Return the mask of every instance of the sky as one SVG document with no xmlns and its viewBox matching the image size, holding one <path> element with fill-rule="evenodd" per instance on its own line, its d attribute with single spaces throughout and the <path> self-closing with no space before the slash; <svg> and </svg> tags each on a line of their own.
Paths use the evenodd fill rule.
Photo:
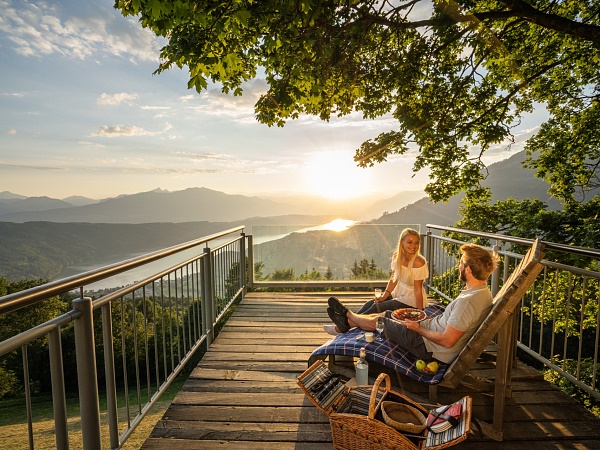
<svg viewBox="0 0 600 450">
<path fill-rule="evenodd" d="M 123 17 L 110 0 L 56 0 L 50 1 L 0 0 L 3 13 L 0 17 L 0 190 L 26 196 L 45 196 L 61 199 L 76 195 L 98 199 L 159 189 L 177 191 L 195 187 L 203 187 L 227 193 L 268 197 L 305 194 L 344 199 L 370 195 L 386 198 L 403 191 L 423 190 L 428 179 L 426 171 L 413 176 L 414 154 L 389 158 L 387 162 L 365 169 L 356 167 L 352 156 L 362 142 L 397 127 L 397 123 L 391 116 L 367 121 L 357 114 L 324 122 L 313 116 L 305 116 L 287 123 L 284 128 L 268 127 L 255 121 L 253 105 L 267 87 L 264 79 L 258 78 L 246 84 L 243 97 L 226 96 L 215 86 L 200 94 L 187 88 L 188 70 L 172 69 L 159 75 L 152 75 L 160 63 L 159 52 L 164 42 L 142 27 L 135 18 Z M 516 142 L 509 150 L 504 144 L 486 153 L 485 164 L 502 160 L 523 149 L 523 142 L 540 124 L 535 115 L 516 129 Z"/>
</svg>

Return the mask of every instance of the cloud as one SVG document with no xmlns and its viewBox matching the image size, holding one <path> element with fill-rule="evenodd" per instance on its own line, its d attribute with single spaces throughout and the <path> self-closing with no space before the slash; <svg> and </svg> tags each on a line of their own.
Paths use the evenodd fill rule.
<svg viewBox="0 0 600 450">
<path fill-rule="evenodd" d="M 225 161 L 230 162 L 236 159 L 231 155 L 222 154 L 214 153 L 199 153 L 179 151 L 177 152 L 173 152 L 174 155 L 187 159 L 193 160 L 204 161 L 208 160 L 217 161 Z"/>
<path fill-rule="evenodd" d="M 286 163 L 281 161 L 269 160 L 253 160 L 240 158 L 232 155 L 222 153 L 204 152 L 197 153 L 193 152 L 178 151 L 172 153 L 185 161 L 189 161 L 193 163 L 202 163 L 206 166 L 203 170 L 213 170 L 219 173 L 237 173 L 254 174 L 261 173 L 261 174 L 284 170 L 293 170 L 297 169 L 297 165 L 292 163 Z"/>
<path fill-rule="evenodd" d="M 186 102 L 191 101 L 197 98 L 198 98 L 198 96 L 194 94 L 187 94 L 189 95 L 181 96 L 179 98 L 182 102 Z"/>
<path fill-rule="evenodd" d="M 112 125 L 113 126 L 104 125 L 100 126 L 98 130 L 90 134 L 91 137 L 105 137 L 109 138 L 118 137 L 127 137 L 150 136 L 158 135 L 166 132 L 173 128 L 170 123 L 166 123 L 162 130 L 154 131 L 145 130 L 144 128 L 136 126 Z"/>
<path fill-rule="evenodd" d="M 92 147 L 99 148 L 105 148 L 105 146 L 104 145 L 89 141 L 78 141 L 78 144 Z"/>
<path fill-rule="evenodd" d="M 0 169 L 5 170 L 20 170 L 24 169 L 29 170 L 54 171 L 63 171 L 68 169 L 61 167 L 57 167 L 37 165 L 15 164 L 0 163 Z"/>
<path fill-rule="evenodd" d="M 0 22 L 0 33 L 7 41 L 11 42 L 15 51 L 23 56 L 38 57 L 57 55 L 80 60 L 116 55 L 135 61 L 157 61 L 161 46 L 160 41 L 150 30 L 142 28 L 135 18 L 126 18 L 107 5 L 103 6 L 96 3 L 62 2 L 52 2 L 20 0 L 0 0 L 0 7 L 3 11 L 3 16 Z"/>
<path fill-rule="evenodd" d="M 525 129 L 520 131 L 515 134 L 515 137 L 526 136 L 526 138 L 528 138 L 532 135 L 537 133 L 540 129 L 541 126 L 538 124 L 533 127 Z"/>
<path fill-rule="evenodd" d="M 16 135 L 17 133 L 18 132 L 14 129 L 9 129 L 11 130 L 7 130 L 6 133 L 8 135 Z"/>
<path fill-rule="evenodd" d="M 155 132 L 148 131 L 140 127 L 135 126 L 131 126 L 115 125 L 111 126 L 103 125 L 95 132 L 91 133 L 91 136 L 96 137 L 109 137 L 107 138 L 119 137 L 146 136 L 150 136 L 156 134 Z"/>
<path fill-rule="evenodd" d="M 26 93 L 24 92 L 5 92 L 1 94 L 2 96 L 17 97 L 25 97 Z"/>
<path fill-rule="evenodd" d="M 98 105 L 107 105 L 112 106 L 117 105 L 124 102 L 129 102 L 138 98 L 137 94 L 121 93 L 112 94 L 102 93 L 97 100 Z"/>
<path fill-rule="evenodd" d="M 149 106 L 141 106 L 141 109 L 144 110 L 151 110 L 149 111 L 158 110 L 169 110 L 172 108 L 169 106 L 153 106 L 147 105 Z"/>
</svg>

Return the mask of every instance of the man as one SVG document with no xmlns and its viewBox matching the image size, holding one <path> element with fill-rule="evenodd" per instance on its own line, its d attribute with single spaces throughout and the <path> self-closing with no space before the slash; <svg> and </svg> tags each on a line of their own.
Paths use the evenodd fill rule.
<svg viewBox="0 0 600 450">
<path fill-rule="evenodd" d="M 420 359 L 434 359 L 449 364 L 459 353 L 487 315 L 492 307 L 492 296 L 486 281 L 497 266 L 499 259 L 497 254 L 493 254 L 481 247 L 473 244 L 463 244 L 460 249 L 462 254 L 459 265 L 460 279 L 465 282 L 465 287 L 458 297 L 447 306 L 441 315 L 418 322 L 392 319 L 392 311 L 376 314 L 363 315 L 354 313 L 341 304 L 334 296 L 329 299 L 328 314 L 340 332 L 345 332 L 355 326 L 367 331 L 375 331 L 377 318 L 381 314 L 386 318 L 384 332 L 386 337 L 401 346 Z"/>
</svg>

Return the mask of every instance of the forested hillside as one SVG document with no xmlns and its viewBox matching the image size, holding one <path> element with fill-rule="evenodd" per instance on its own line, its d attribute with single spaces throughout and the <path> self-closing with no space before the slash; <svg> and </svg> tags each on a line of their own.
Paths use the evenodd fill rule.
<svg viewBox="0 0 600 450">
<path fill-rule="evenodd" d="M 51 279 L 61 273 L 64 268 L 75 265 L 104 265 L 121 261 L 133 255 L 157 250 L 196 239 L 240 225 L 246 226 L 249 233 L 253 224 L 270 225 L 307 223 L 314 224 L 326 223 L 336 218 L 331 216 L 307 216 L 290 215 L 279 217 L 258 217 L 238 222 L 196 222 L 174 223 L 116 224 L 33 222 L 20 223 L 0 222 L 0 275 L 11 281 L 26 278 L 38 278 Z"/>
<path fill-rule="evenodd" d="M 406 225 L 395 226 L 387 225 L 356 225 L 344 231 L 311 231 L 291 234 L 286 237 L 257 245 L 254 250 L 254 260 L 262 265 L 261 269 L 264 276 L 272 276 L 275 271 L 284 269 L 292 270 L 295 276 L 314 271 L 324 275 L 329 272 L 334 279 L 350 279 L 352 267 L 364 260 L 385 271 L 387 277 L 391 261 L 391 257 L 397 243 L 399 233 Z"/>
<path fill-rule="evenodd" d="M 522 164 L 526 157 L 525 152 L 520 152 L 507 159 L 489 166 L 489 172 L 482 184 L 491 190 L 493 200 L 505 200 L 510 197 L 521 200 L 528 198 L 538 199 L 546 203 L 550 209 L 561 209 L 560 202 L 548 194 L 549 185 L 544 181 L 534 176 L 534 170 L 521 168 Z M 387 214 L 377 220 L 376 223 L 408 223 L 415 222 L 420 224 L 423 230 L 427 223 L 448 226 L 455 224 L 459 219 L 459 206 L 464 194 L 460 194 L 450 198 L 447 202 L 431 203 L 429 198 L 424 198 L 393 213 Z"/>
<path fill-rule="evenodd" d="M 228 224 L 201 222 L 175 224 L 161 223 L 139 224 L 109 224 L 30 222 L 23 224 L 0 222 L 0 275 L 9 280 L 17 280 L 23 278 L 38 278 L 51 279 L 62 271 L 64 267 L 95 261 L 118 262 L 126 255 L 134 253 L 148 252 L 198 238 L 228 228 Z"/>
</svg>

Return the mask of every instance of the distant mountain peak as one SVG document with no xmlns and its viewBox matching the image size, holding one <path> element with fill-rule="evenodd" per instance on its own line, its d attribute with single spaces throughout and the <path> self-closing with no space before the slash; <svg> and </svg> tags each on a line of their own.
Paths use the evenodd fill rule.
<svg viewBox="0 0 600 450">
<path fill-rule="evenodd" d="M 12 192 L 7 191 L 4 191 L 0 192 L 0 199 L 24 199 L 28 197 L 21 195 L 12 193 Z"/>
</svg>

